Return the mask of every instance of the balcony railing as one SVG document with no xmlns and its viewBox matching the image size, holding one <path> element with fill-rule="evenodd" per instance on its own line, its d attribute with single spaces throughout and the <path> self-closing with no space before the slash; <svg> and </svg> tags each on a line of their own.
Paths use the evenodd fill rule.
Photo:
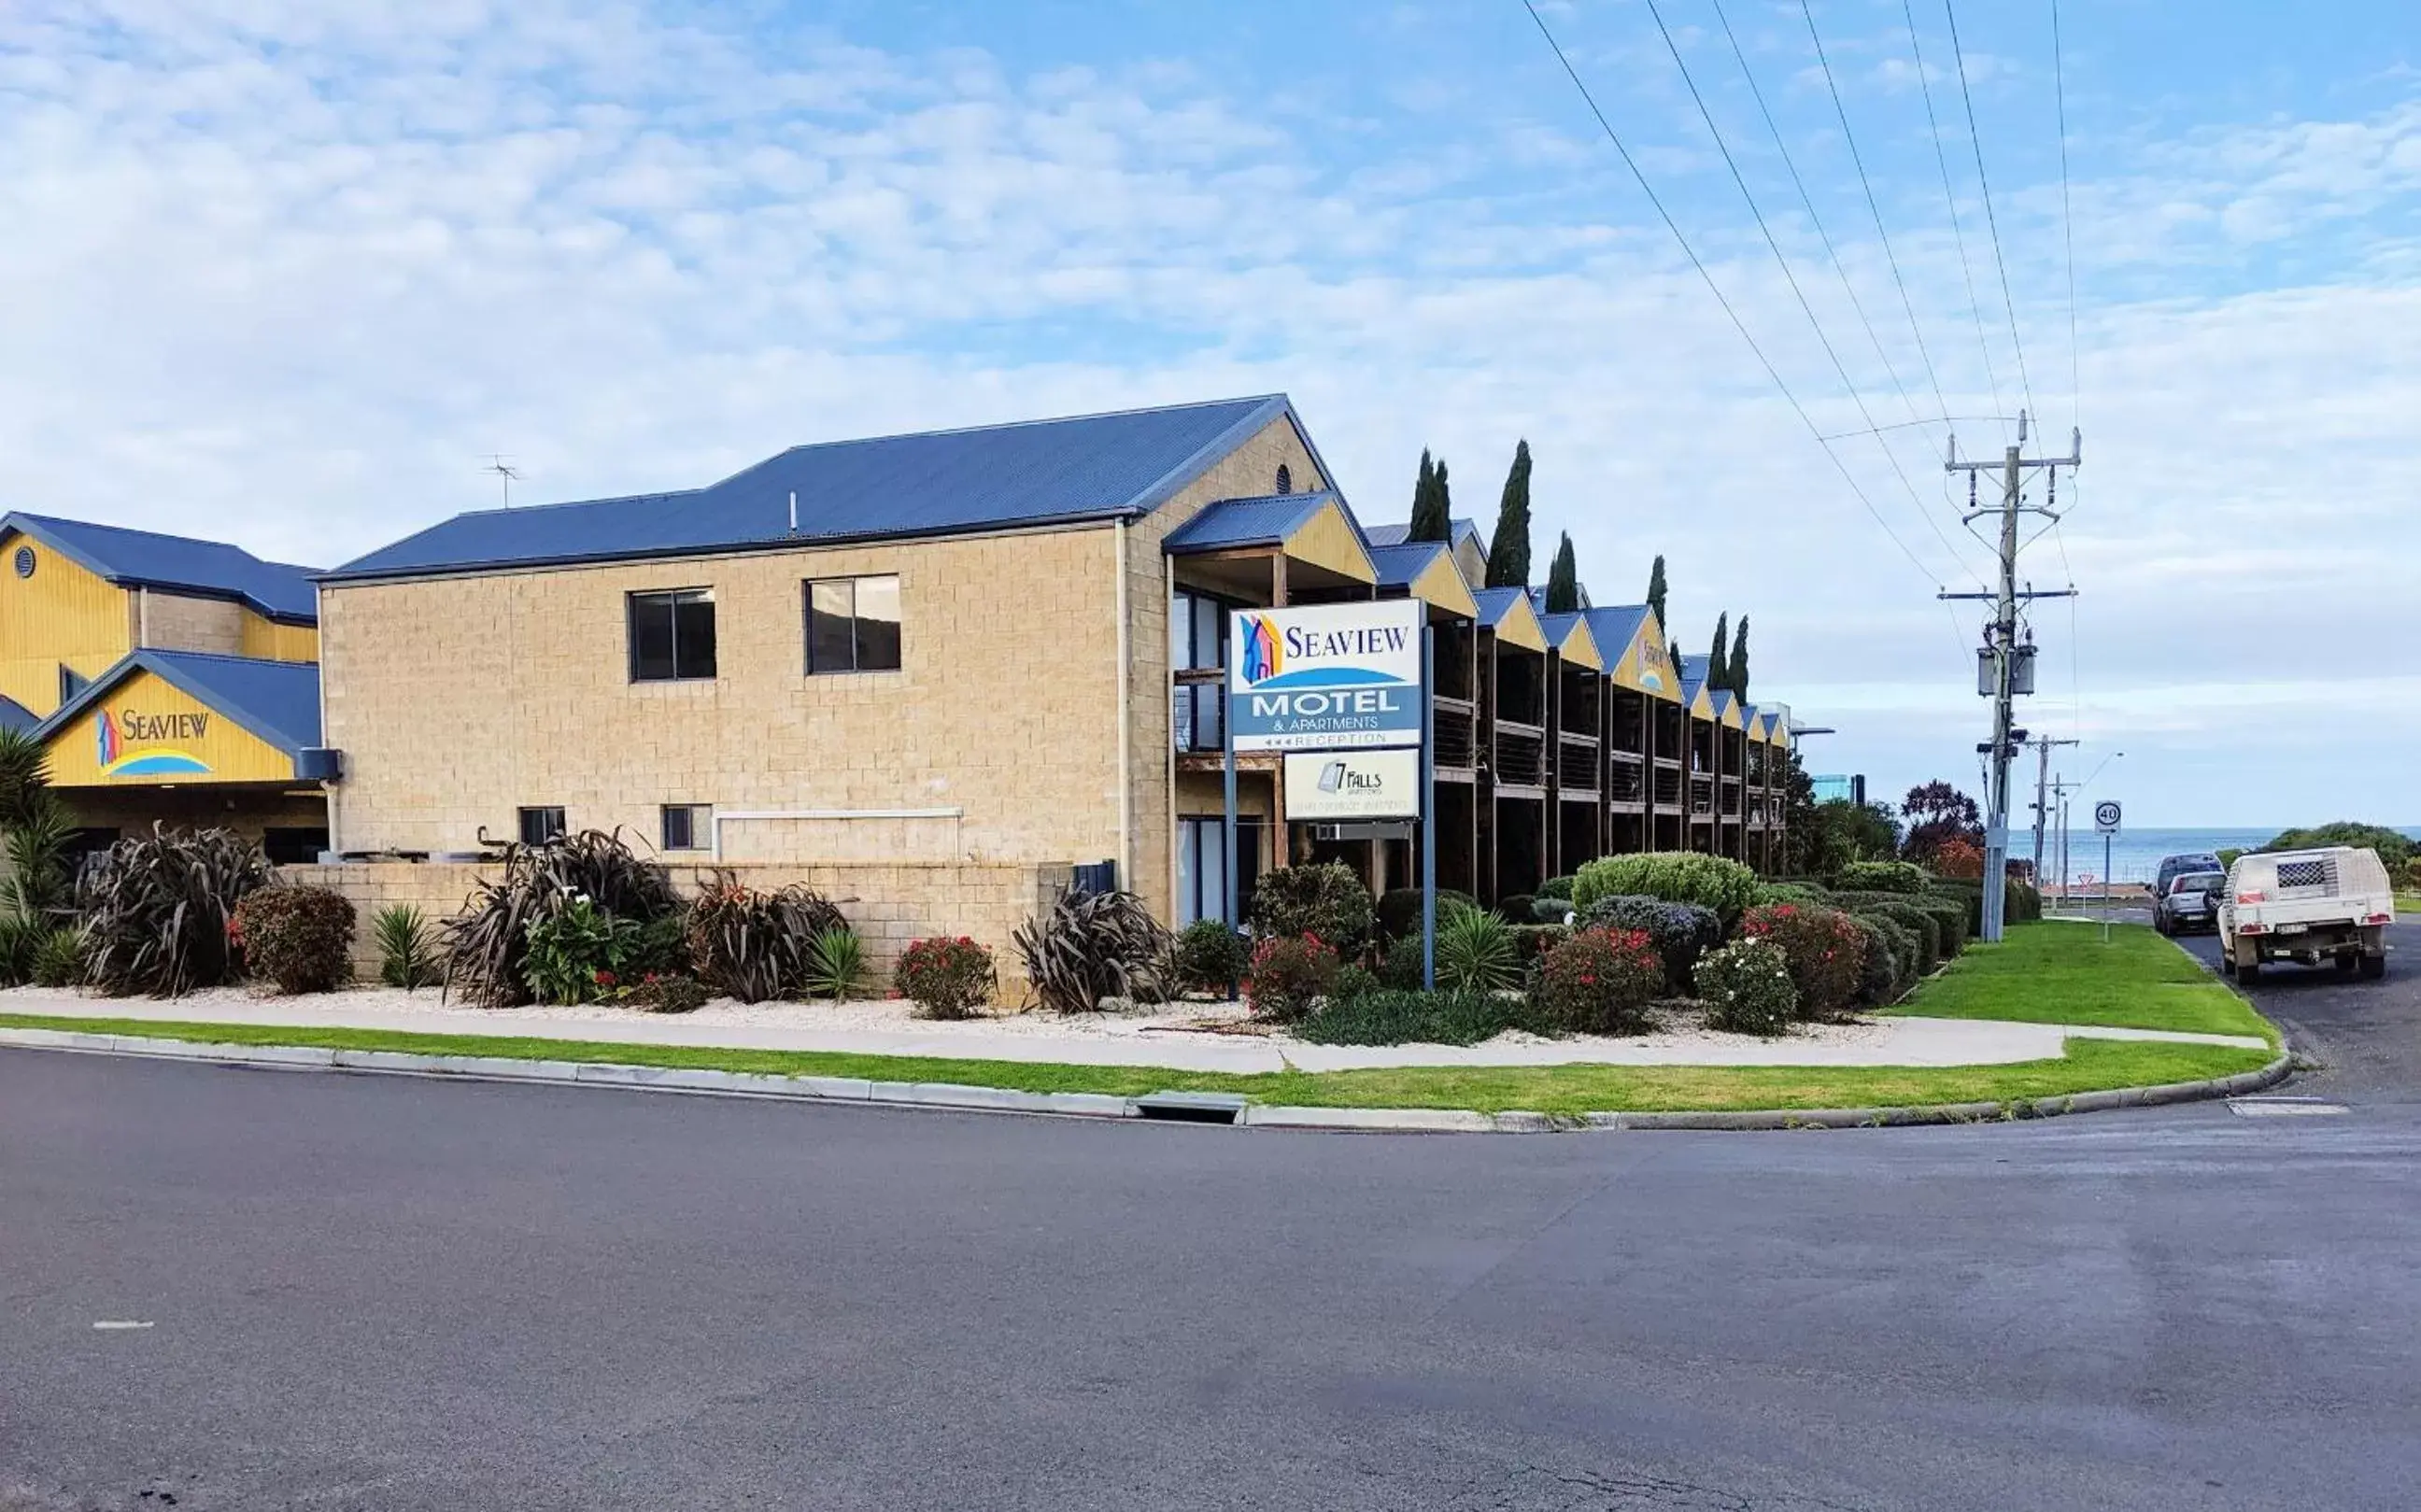
<svg viewBox="0 0 2421 1512">
<path fill-rule="evenodd" d="M 1644 766 L 1634 761 L 1625 761 L 1618 758 L 1610 767 L 1610 799 L 1615 804 L 1634 805 L 1642 802 L 1647 789 Z"/>
<path fill-rule="evenodd" d="M 1677 767 L 1659 762 L 1653 770 L 1653 802 L 1659 808 L 1677 808 L 1681 804 L 1682 776 Z"/>
<path fill-rule="evenodd" d="M 1470 706 L 1440 698 L 1433 703 L 1434 762 L 1437 767 L 1469 771 L 1476 766 L 1476 716 Z"/>
<path fill-rule="evenodd" d="M 1567 793 L 1580 792 L 1594 793 L 1600 787 L 1599 766 L 1599 747 L 1595 741 L 1577 740 L 1567 736 L 1558 740 L 1557 772 L 1560 787 Z"/>
<path fill-rule="evenodd" d="M 1711 816 L 1714 811 L 1713 783 L 1709 778 L 1695 776 L 1690 781 L 1689 810 L 1693 816 Z"/>
<path fill-rule="evenodd" d="M 1177 684 L 1173 689 L 1172 731 L 1175 749 L 1180 753 L 1221 752 L 1224 748 L 1225 690 L 1218 681 Z"/>
<path fill-rule="evenodd" d="M 1543 740 L 1539 736 L 1500 725 L 1497 731 L 1494 776 L 1499 785 L 1543 786 L 1545 779 Z"/>
</svg>

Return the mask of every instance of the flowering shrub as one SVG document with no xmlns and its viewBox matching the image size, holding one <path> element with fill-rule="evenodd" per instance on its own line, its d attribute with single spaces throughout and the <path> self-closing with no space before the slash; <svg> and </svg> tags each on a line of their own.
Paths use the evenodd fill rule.
<svg viewBox="0 0 2421 1512">
<path fill-rule="evenodd" d="M 1707 1004 L 1707 1026 L 1716 1030 L 1767 1036 L 1785 1034 L 1799 1006 L 1787 955 L 1768 939 L 1744 937 L 1708 954 L 1695 966 L 1693 976 L 1698 996 Z"/>
<path fill-rule="evenodd" d="M 656 1013 L 688 1013 L 701 1007 L 709 999 L 709 990 L 695 976 L 679 974 L 647 973 L 637 985 L 627 990 L 625 1000 L 633 1005 Z"/>
<path fill-rule="evenodd" d="M 1721 919 L 1713 911 L 1697 905 L 1636 895 L 1615 895 L 1595 900 L 1578 920 L 1582 927 L 1644 931 L 1664 965 L 1669 990 L 1678 996 L 1688 993 L 1692 968 L 1702 954 L 1722 943 L 1724 932 Z"/>
<path fill-rule="evenodd" d="M 1633 1033 L 1644 1027 L 1640 1011 L 1665 987 L 1665 969 L 1648 934 L 1641 930 L 1586 929 L 1556 944 L 1545 954 L 1537 990 L 1541 1005 L 1559 1025 L 1574 1032 L 1595 1034 Z"/>
<path fill-rule="evenodd" d="M 572 1005 L 609 1001 L 620 995 L 641 946 L 642 927 L 634 920 L 620 918 L 601 909 L 591 897 L 580 894 L 555 913 L 532 920 L 526 927 L 526 945 L 520 966 L 524 984 L 535 1000 L 545 1004 Z"/>
<path fill-rule="evenodd" d="M 991 995 L 996 980 L 991 951 L 967 937 L 935 937 L 912 943 L 893 970 L 896 992 L 916 1004 L 922 1017 L 943 1020 L 969 1019 Z"/>
<path fill-rule="evenodd" d="M 1983 851 L 1972 842 L 1960 837 L 1954 836 L 1942 842 L 1932 857 L 1932 868 L 1941 877 L 1950 879 L 1980 879 L 1983 872 Z"/>
<path fill-rule="evenodd" d="M 1865 968 L 1866 941 L 1855 920 L 1835 909 L 1777 903 L 1753 909 L 1742 918 L 1741 936 L 1770 941 L 1783 951 L 1798 995 L 1800 1013 L 1810 1019 L 1833 1018 L 1847 1010 L 1856 994 Z"/>
<path fill-rule="evenodd" d="M 1280 1022 L 1298 1021 L 1311 1011 L 1316 999 L 1329 994 L 1339 967 L 1336 954 L 1316 934 L 1282 936 L 1263 940 L 1254 948 L 1242 990 L 1254 1016 Z"/>
</svg>

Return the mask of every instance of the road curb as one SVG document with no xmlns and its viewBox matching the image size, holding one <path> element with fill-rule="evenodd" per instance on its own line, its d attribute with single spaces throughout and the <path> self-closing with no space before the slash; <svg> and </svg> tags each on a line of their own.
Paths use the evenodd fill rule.
<svg viewBox="0 0 2421 1512">
<path fill-rule="evenodd" d="M 0 1046 L 295 1069 L 586 1086 L 793 1101 L 845 1102 L 1069 1117 L 1131 1119 L 1144 1116 L 1135 1100 L 1103 1093 L 1043 1093 L 952 1083 L 910 1083 L 501 1057 L 224 1043 L 0 1026 Z M 1452 1133 L 1537 1133 L 1602 1130 L 1755 1130 L 1898 1127 L 2031 1120 L 2066 1115 L 2238 1097 L 2275 1085 L 2290 1073 L 2293 1056 L 2285 1051 L 2262 1068 L 2227 1078 L 2016 1100 L 1909 1107 L 1715 1112 L 1619 1112 L 1565 1115 L 1535 1112 L 1246 1105 L 1236 1123 L 1248 1128 L 1321 1131 Z"/>
</svg>

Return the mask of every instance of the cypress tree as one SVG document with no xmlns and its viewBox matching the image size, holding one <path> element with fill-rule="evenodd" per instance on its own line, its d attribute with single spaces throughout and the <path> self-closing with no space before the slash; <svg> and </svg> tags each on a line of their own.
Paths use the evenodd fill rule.
<svg viewBox="0 0 2421 1512">
<path fill-rule="evenodd" d="M 1409 520 L 1407 540 L 1416 541 L 1441 538 L 1441 535 L 1432 533 L 1432 522 L 1435 514 L 1436 473 L 1429 452 L 1425 448 L 1422 453 Z"/>
<path fill-rule="evenodd" d="M 1706 686 L 1711 690 L 1727 689 L 1729 682 L 1729 624 L 1727 610 L 1720 617 L 1714 635 L 1712 648 L 1708 660 L 1705 679 Z"/>
<path fill-rule="evenodd" d="M 1728 670 L 1728 687 L 1744 704 L 1747 700 L 1749 686 L 1748 659 L 1747 649 L 1749 624 L 1749 617 L 1744 614 L 1735 631 Z"/>
<path fill-rule="evenodd" d="M 1670 628 L 1666 613 L 1667 584 L 1664 558 L 1660 553 L 1654 560 L 1646 598 L 1646 601 L 1654 613 L 1662 632 L 1669 635 Z"/>
<path fill-rule="evenodd" d="M 1488 556 L 1487 585 L 1493 587 L 1528 587 L 1531 563 L 1530 534 L 1530 483 L 1532 461 L 1525 439 L 1517 444 L 1517 450 L 1502 493 L 1499 511 Z"/>
<path fill-rule="evenodd" d="M 1570 613 L 1581 607 L 1574 549 L 1568 533 L 1561 533 L 1558 549 L 1552 562 L 1546 588 L 1546 610 L 1551 613 Z"/>
</svg>

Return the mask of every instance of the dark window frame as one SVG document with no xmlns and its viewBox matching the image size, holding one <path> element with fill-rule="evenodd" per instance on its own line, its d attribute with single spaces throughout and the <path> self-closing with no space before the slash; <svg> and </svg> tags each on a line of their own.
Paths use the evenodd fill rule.
<svg viewBox="0 0 2421 1512">
<path fill-rule="evenodd" d="M 71 701 L 90 686 L 91 679 L 79 673 L 63 662 L 58 666 L 58 680 L 59 703 L 61 707 Z"/>
<path fill-rule="evenodd" d="M 517 836 L 523 846 L 536 846 L 569 834 L 567 811 L 560 805 L 525 805 L 517 808 Z M 539 819 L 538 838 L 533 838 L 533 818 Z"/>
<path fill-rule="evenodd" d="M 1274 491 L 1278 496 L 1289 495 L 1294 491 L 1290 468 L 1287 463 L 1280 463 L 1276 470 L 1274 481 L 1275 485 Z"/>
<path fill-rule="evenodd" d="M 713 804 L 699 803 L 660 804 L 659 822 L 660 849 L 665 851 L 698 851 L 711 849 Z M 679 814 L 688 832 L 684 839 L 676 844 L 673 833 L 673 816 Z"/>
<path fill-rule="evenodd" d="M 904 668 L 904 604 L 900 576 L 895 572 L 854 574 L 802 580 L 803 668 L 807 677 L 898 673 Z M 819 653 L 817 590 L 846 586 L 851 600 L 847 618 L 850 653 L 847 665 L 826 664 Z M 860 612 L 861 589 L 867 584 L 887 584 L 894 617 L 887 621 L 873 619 Z M 887 647 L 880 631 L 869 636 L 866 626 L 888 624 Z M 826 610 L 827 618 L 837 620 L 840 616 Z M 869 648 L 876 660 L 869 664 Z M 887 663 L 880 659 L 887 652 Z"/>
<path fill-rule="evenodd" d="M 626 670 L 630 683 L 683 682 L 711 682 L 718 676 L 714 590 L 711 585 L 636 591 L 626 594 Z M 643 672 L 640 615 L 644 606 L 664 605 L 668 614 L 664 627 L 670 672 Z M 703 669 L 693 660 L 684 667 L 683 608 L 695 610 L 702 605 L 705 611 Z M 697 627 L 693 623 L 689 632 L 695 636 Z"/>
</svg>

